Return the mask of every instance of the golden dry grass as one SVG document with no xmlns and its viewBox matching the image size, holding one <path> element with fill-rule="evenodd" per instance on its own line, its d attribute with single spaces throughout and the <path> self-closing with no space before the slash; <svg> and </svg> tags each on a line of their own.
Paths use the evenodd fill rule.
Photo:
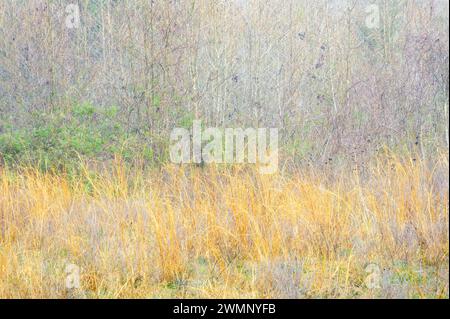
<svg viewBox="0 0 450 319">
<path fill-rule="evenodd" d="M 340 173 L 320 172 L 316 170 L 282 172 L 269 176 L 258 175 L 257 170 L 246 167 L 222 168 L 213 167 L 197 168 L 170 166 L 150 172 L 128 169 L 117 160 L 113 171 L 94 174 L 86 171 L 76 177 L 43 173 L 28 169 L 20 173 L 4 169 L 0 173 L 0 298 L 52 298 L 65 297 L 94 298 L 199 297 L 208 298 L 279 297 L 288 298 L 317 297 L 395 297 L 448 298 L 449 213 L 448 208 L 448 152 L 431 162 L 391 157 L 378 160 L 366 169 Z M 68 290 L 65 286 L 67 263 L 81 266 L 81 288 Z M 371 288 L 366 285 L 371 282 L 377 283 Z"/>
</svg>

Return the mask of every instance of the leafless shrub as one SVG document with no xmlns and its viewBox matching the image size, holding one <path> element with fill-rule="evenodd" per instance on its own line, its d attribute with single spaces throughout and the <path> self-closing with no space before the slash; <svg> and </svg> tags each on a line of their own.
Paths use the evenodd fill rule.
<svg viewBox="0 0 450 319">
<path fill-rule="evenodd" d="M 129 131 L 137 132 L 150 141 L 166 139 L 170 130 L 186 117 L 196 117 L 218 126 L 250 125 L 279 127 L 283 136 L 283 154 L 323 165 L 336 165 L 344 160 L 363 165 L 368 156 L 377 152 L 381 145 L 405 145 L 425 156 L 437 146 L 448 144 L 448 89 L 449 85 L 448 4 L 445 0 L 399 1 L 378 0 L 374 2 L 380 9 L 380 25 L 374 29 L 366 26 L 368 0 L 319 1 L 312 5 L 309 1 L 238 0 L 228 1 L 74 1 L 80 10 L 80 24 L 78 28 L 69 28 L 65 25 L 67 1 L 30 0 L 21 2 L 3 1 L 0 5 L 0 125 L 0 132 L 7 121 L 12 121 L 17 128 L 30 123 L 35 113 L 60 109 L 73 103 L 88 101 L 99 107 L 114 105 L 120 108 L 120 118 Z"/>
</svg>

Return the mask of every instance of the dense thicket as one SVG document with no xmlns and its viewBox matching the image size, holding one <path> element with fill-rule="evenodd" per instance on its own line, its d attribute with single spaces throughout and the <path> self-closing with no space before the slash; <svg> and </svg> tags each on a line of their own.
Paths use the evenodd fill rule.
<svg viewBox="0 0 450 319">
<path fill-rule="evenodd" d="M 280 146 L 283 157 L 323 164 L 331 159 L 335 163 L 362 163 L 385 145 L 397 151 L 417 151 L 422 157 L 431 156 L 436 148 L 448 146 L 448 93 L 449 81 L 448 2 L 436 0 L 318 1 L 271 0 L 197 1 L 123 1 L 81 0 L 73 2 L 80 8 L 80 26 L 67 25 L 67 1 L 36 0 L 32 1 L 0 1 L 0 158 L 12 162 L 29 160 L 41 163 L 73 159 L 73 154 L 101 159 L 117 152 L 134 157 L 138 152 L 149 161 L 166 161 L 169 133 L 174 127 L 189 126 L 193 119 L 202 119 L 208 126 L 231 127 L 279 127 L 281 135 Z"/>
</svg>

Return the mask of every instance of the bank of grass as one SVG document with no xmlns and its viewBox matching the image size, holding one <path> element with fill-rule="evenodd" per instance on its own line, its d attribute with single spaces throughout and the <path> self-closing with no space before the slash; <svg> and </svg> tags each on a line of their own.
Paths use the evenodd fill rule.
<svg viewBox="0 0 450 319">
<path fill-rule="evenodd" d="M 410 298 L 449 298 L 449 269 L 448 152 L 443 152 L 432 161 L 387 155 L 369 164 L 363 172 L 356 167 L 329 178 L 329 173 L 317 169 L 280 171 L 274 175 L 260 175 L 255 167 L 196 167 L 167 165 L 159 169 L 143 170 L 129 167 L 116 158 L 109 169 L 93 172 L 85 166 L 78 175 L 56 174 L 30 169 L 0 169 L 0 298 L 55 298 L 157 298 L 161 297 L 246 298 L 266 297 L 281 298 L 375 298 L 379 297 Z M 72 275 L 69 263 L 80 267 L 80 289 L 66 289 L 67 276 Z"/>
</svg>

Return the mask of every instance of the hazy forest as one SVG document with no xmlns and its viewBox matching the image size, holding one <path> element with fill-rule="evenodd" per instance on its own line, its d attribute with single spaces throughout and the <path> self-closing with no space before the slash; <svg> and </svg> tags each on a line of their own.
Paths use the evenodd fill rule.
<svg viewBox="0 0 450 319">
<path fill-rule="evenodd" d="M 443 0 L 0 0 L 0 298 L 449 298 L 449 1 Z M 191 131 L 196 120 L 206 128 L 278 128 L 277 172 L 261 175 L 257 163 L 174 163 L 170 156 L 171 134 L 176 127 Z"/>
</svg>

